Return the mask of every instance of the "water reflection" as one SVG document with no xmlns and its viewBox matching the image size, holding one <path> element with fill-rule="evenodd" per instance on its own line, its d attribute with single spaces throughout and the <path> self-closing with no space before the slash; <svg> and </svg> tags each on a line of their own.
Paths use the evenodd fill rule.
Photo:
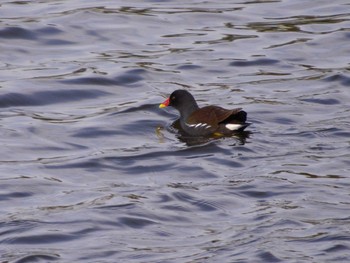
<svg viewBox="0 0 350 263">
<path fill-rule="evenodd" d="M 188 146 L 196 146 L 205 144 L 216 140 L 220 140 L 224 138 L 232 138 L 236 140 L 238 145 L 244 145 L 249 137 L 251 133 L 248 131 L 244 131 L 242 132 L 238 132 L 230 136 L 226 136 L 208 137 L 210 138 L 202 137 L 195 137 L 180 133 L 177 137 L 180 141 L 185 143 Z"/>
<path fill-rule="evenodd" d="M 350 160 L 349 129 L 349 71 L 350 7 L 347 0 L 317 1 L 272 0 L 268 1 L 127 1 L 80 1 L 35 1 L 8 1 L 1 3 L 0 104 L 0 154 L 1 262 L 170 262 L 347 262 L 349 257 L 349 173 Z M 200 103 L 243 107 L 249 114 L 249 118 L 254 124 L 246 131 L 230 137 L 194 138 L 183 133 L 171 111 L 160 111 L 157 106 L 161 96 L 179 88 L 185 88 L 198 94 Z"/>
<path fill-rule="evenodd" d="M 167 131 L 171 132 L 171 133 L 175 134 L 179 141 L 183 142 L 184 143 L 188 146 L 197 146 L 202 145 L 218 140 L 226 138 L 231 138 L 236 140 L 238 145 L 244 145 L 252 133 L 252 132 L 245 130 L 247 131 L 236 132 L 229 136 L 215 136 L 217 135 L 202 137 L 204 136 L 191 136 L 186 133 L 181 127 L 179 119 L 175 120 L 170 126 L 167 127 Z M 158 126 L 155 131 L 156 135 L 159 139 L 159 142 L 164 142 L 164 129 L 162 126 Z"/>
</svg>

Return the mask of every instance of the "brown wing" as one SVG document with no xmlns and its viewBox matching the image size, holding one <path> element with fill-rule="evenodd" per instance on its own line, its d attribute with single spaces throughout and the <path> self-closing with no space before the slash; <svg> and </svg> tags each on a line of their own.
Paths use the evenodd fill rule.
<svg viewBox="0 0 350 263">
<path fill-rule="evenodd" d="M 186 122 L 190 124 L 201 123 L 206 123 L 216 128 L 220 122 L 222 122 L 233 114 L 234 114 L 238 113 L 241 109 L 239 108 L 231 110 L 225 109 L 221 107 L 217 106 L 206 106 L 195 111 L 190 115 Z"/>
</svg>

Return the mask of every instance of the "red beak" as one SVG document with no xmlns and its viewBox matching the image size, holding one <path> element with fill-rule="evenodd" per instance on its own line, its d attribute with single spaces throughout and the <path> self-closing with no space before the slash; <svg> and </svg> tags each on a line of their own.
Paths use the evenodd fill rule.
<svg viewBox="0 0 350 263">
<path fill-rule="evenodd" d="M 159 108 L 163 108 L 169 106 L 170 100 L 170 98 L 167 99 L 162 103 L 159 105 Z"/>
</svg>

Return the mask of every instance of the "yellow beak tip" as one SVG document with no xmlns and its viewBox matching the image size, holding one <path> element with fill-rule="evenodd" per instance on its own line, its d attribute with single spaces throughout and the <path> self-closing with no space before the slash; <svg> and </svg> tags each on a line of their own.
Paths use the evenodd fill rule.
<svg viewBox="0 0 350 263">
<path fill-rule="evenodd" d="M 159 105 L 159 108 L 163 108 L 168 107 L 166 105 L 162 103 L 162 104 Z"/>
</svg>

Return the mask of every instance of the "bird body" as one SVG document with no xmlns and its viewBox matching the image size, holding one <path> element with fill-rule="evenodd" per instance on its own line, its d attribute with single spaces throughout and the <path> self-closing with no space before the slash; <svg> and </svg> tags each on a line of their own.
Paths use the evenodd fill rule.
<svg viewBox="0 0 350 263">
<path fill-rule="evenodd" d="M 169 106 L 171 106 L 178 110 L 180 114 L 180 126 L 187 135 L 198 136 L 223 135 L 225 136 L 242 131 L 251 124 L 246 122 L 247 113 L 240 108 L 232 109 L 227 109 L 217 106 L 212 105 L 199 108 L 193 96 L 188 91 L 179 89 L 173 92 L 168 99 L 163 102 L 159 107 L 162 108 Z"/>
</svg>

